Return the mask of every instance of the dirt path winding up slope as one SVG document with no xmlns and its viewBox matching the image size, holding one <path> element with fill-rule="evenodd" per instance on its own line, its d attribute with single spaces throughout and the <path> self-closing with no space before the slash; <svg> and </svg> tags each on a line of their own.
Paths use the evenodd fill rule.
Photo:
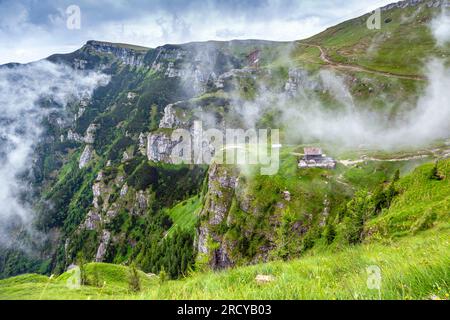
<svg viewBox="0 0 450 320">
<path fill-rule="evenodd" d="M 320 57 L 322 61 L 326 63 L 331 68 L 347 70 L 357 72 L 364 72 L 392 78 L 406 79 L 420 81 L 425 81 L 426 79 L 425 77 L 399 74 L 381 71 L 375 70 L 360 66 L 341 63 L 330 60 L 330 59 L 325 51 L 321 46 L 313 44 L 307 43 L 299 43 L 303 45 L 315 47 L 319 49 L 321 53 Z"/>
</svg>

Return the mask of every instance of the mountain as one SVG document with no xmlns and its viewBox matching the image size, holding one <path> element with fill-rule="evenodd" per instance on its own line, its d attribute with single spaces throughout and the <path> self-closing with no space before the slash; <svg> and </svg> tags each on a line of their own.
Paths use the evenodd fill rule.
<svg viewBox="0 0 450 320">
<path fill-rule="evenodd" d="M 370 229 L 375 225 L 384 229 L 391 219 L 398 222 L 394 229 L 399 227 L 411 235 L 393 240 L 383 233 L 384 242 L 376 241 L 367 241 L 361 245 L 330 249 L 315 248 L 298 259 L 287 261 L 277 261 L 238 268 L 222 272 L 200 272 L 192 274 L 183 280 L 169 281 L 161 281 L 161 277 L 152 274 L 138 273 L 143 291 L 134 293 L 129 287 L 129 268 L 119 265 L 100 263 L 88 263 L 85 268 L 89 285 L 77 288 L 75 268 L 56 277 L 50 278 L 40 275 L 24 275 L 0 281 L 0 298 L 6 299 L 185 299 L 364 299 L 446 299 L 448 292 L 446 283 L 449 254 L 447 242 L 449 229 L 448 217 L 442 216 L 433 221 L 414 204 L 423 201 L 431 208 L 438 203 L 444 204 L 450 185 L 448 181 L 431 181 L 428 176 L 433 165 L 426 164 L 400 180 L 397 186 L 407 190 L 395 200 L 395 204 L 386 213 L 372 220 Z M 366 270 L 369 266 L 379 268 L 382 273 L 382 290 L 367 288 L 367 275 Z M 265 275 L 269 282 L 258 282 L 255 279 L 255 275 Z M 405 213 L 411 214 L 414 218 L 403 225 Z M 450 163 L 447 159 L 440 170 L 448 172 Z M 427 195 L 431 185 L 432 190 L 437 191 L 430 199 Z M 436 223 L 435 227 L 428 227 L 428 223 Z M 389 234 L 397 237 L 394 232 Z M 424 216 L 416 220 L 417 216 Z"/>
<path fill-rule="evenodd" d="M 449 290 L 442 261 L 448 258 L 442 244 L 449 231 L 449 166 L 450 142 L 448 96 L 450 46 L 437 44 L 431 23 L 446 7 L 446 2 L 409 0 L 381 8 L 381 29 L 369 30 L 365 24 L 371 13 L 342 23 L 308 39 L 289 43 L 258 40 L 211 41 L 150 48 L 91 40 L 74 53 L 53 55 L 43 61 L 25 65 L 4 65 L 0 71 L 11 89 L 22 86 L 22 100 L 34 106 L 22 110 L 32 114 L 20 123 L 13 107 L 0 120 L 6 130 L 0 144 L 0 156 L 9 159 L 0 170 L 1 175 L 9 171 L 15 192 L 2 194 L 0 199 L 14 203 L 11 214 L 1 216 L 6 241 L 0 238 L 0 277 L 5 278 L 24 273 L 60 274 L 50 288 L 59 289 L 71 275 L 74 265 L 88 264 L 87 295 L 95 295 L 100 276 L 126 291 L 125 271 L 137 265 L 143 286 L 159 284 L 150 274 L 177 279 L 200 272 L 186 279 L 160 285 L 170 292 L 157 298 L 173 297 L 180 286 L 191 292 L 206 280 L 222 288 L 240 274 L 252 289 L 255 275 L 268 273 L 284 281 L 274 298 L 332 298 L 332 292 L 347 285 L 337 281 L 323 295 L 285 292 L 290 279 L 299 278 L 292 269 L 305 268 L 304 277 L 310 277 L 319 263 L 329 264 L 332 276 L 365 272 L 366 263 L 394 266 L 399 260 L 398 247 L 411 254 L 417 246 L 418 257 L 395 269 L 405 273 L 404 280 L 389 272 L 389 290 L 384 298 L 407 298 L 394 288 L 401 283 L 408 286 L 412 298 L 426 298 Z M 253 165 L 224 164 L 216 159 L 209 163 L 184 160 L 181 164 L 173 156 L 184 140 L 171 137 L 182 128 L 209 151 L 217 151 L 213 142 L 199 135 L 199 122 L 204 130 L 213 129 L 222 134 L 228 129 L 248 130 L 246 139 L 252 142 L 251 129 L 280 128 L 280 141 L 270 140 L 272 157 L 279 153 L 279 162 Z M 0 297 L 13 298 L 13 290 L 38 290 L 42 284 L 54 281 L 42 276 L 27 275 L 0 281 Z M 299 164 L 305 153 L 318 147 L 325 151 L 334 168 L 302 168 Z M 269 297 L 268 286 L 241 295 L 246 298 Z M 427 257 L 420 242 L 435 247 L 425 267 L 420 262 Z M 374 249 L 384 253 L 388 262 L 373 258 L 367 251 Z M 268 164 L 278 165 L 272 175 L 259 174 Z M 350 261 L 341 272 L 334 261 L 342 258 Z M 237 268 L 215 276 L 210 270 Z M 4 103 L 10 100 L 7 90 L 0 92 Z M 252 144 L 243 147 L 252 156 Z M 18 152 L 21 144 L 27 145 L 26 152 Z M 359 298 L 372 297 L 366 290 Z M 217 297 L 210 292 L 199 298 Z M 18 156 L 10 160 L 6 150 Z M 20 157 L 21 165 L 11 166 Z M 229 292 L 229 298 L 242 298 Z M 349 292 L 336 297 L 349 298 Z M 432 286 L 438 282 L 442 292 Z M 45 77 L 56 79 L 45 83 Z M 357 288 L 364 282 L 360 277 Z"/>
</svg>

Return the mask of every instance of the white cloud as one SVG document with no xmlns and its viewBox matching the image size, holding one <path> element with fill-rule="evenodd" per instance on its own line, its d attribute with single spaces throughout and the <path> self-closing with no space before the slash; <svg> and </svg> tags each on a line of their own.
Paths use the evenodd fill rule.
<svg viewBox="0 0 450 320">
<path fill-rule="evenodd" d="M 97 86 L 107 80 L 106 76 L 95 72 L 85 73 L 77 72 L 66 66 L 58 65 L 44 61 L 12 68 L 0 68 L 0 204 L 0 241 L 6 242 L 8 234 L 4 229 L 9 223 L 26 224 L 31 223 L 32 209 L 21 196 L 29 191 L 20 176 L 31 168 L 33 161 L 32 154 L 42 132 L 42 120 L 52 112 L 59 110 L 64 114 L 64 106 L 70 101 L 79 100 L 86 95 L 90 95 Z M 54 102 L 52 107 L 43 108 L 40 104 L 41 99 L 48 99 Z"/>
<path fill-rule="evenodd" d="M 446 44 L 450 42 L 450 10 L 443 10 L 441 14 L 439 16 L 432 20 L 431 25 L 431 29 L 434 36 L 438 45 L 440 46 L 444 46 Z"/>
<path fill-rule="evenodd" d="M 148 3 L 136 0 L 131 2 L 106 1 L 96 2 L 79 1 L 82 15 L 82 30 L 67 30 L 66 25 L 65 9 L 68 4 L 62 1 L 42 2 L 42 8 L 21 4 L 21 1 L 8 1 L 0 3 L 0 64 L 11 62 L 28 62 L 44 58 L 55 53 L 68 53 L 80 47 L 88 40 L 94 39 L 115 42 L 123 42 L 152 47 L 163 45 L 167 43 L 182 43 L 194 41 L 244 39 L 297 40 L 311 36 L 334 24 L 363 14 L 392 1 L 389 0 L 372 1 L 368 0 L 334 1 L 281 1 L 277 0 L 230 2 L 200 1 L 174 3 L 162 1 Z M 36 15 L 42 17 L 37 20 Z"/>
</svg>

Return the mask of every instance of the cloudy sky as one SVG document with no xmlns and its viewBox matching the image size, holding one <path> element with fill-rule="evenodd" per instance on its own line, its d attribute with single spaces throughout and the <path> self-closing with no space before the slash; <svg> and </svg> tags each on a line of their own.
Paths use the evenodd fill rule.
<svg viewBox="0 0 450 320">
<path fill-rule="evenodd" d="M 168 43 L 181 43 L 193 41 L 241 39 L 296 40 L 311 36 L 330 26 L 368 12 L 396 0 L 146 0 L 102 0 L 98 1 L 54 0 L 0 0 L 0 64 L 11 62 L 27 62 L 37 60 L 55 53 L 64 53 L 74 51 L 91 39 L 115 42 L 122 42 L 154 47 Z"/>
</svg>

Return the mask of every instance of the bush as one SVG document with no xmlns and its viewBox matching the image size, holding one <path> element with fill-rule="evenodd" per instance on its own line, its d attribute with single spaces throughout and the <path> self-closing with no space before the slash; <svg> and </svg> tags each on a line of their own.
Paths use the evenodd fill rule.
<svg viewBox="0 0 450 320">
<path fill-rule="evenodd" d="M 438 180 L 438 181 L 442 180 L 442 178 L 439 173 L 438 168 L 438 162 L 436 162 L 431 171 L 430 174 L 429 178 L 432 180 Z"/>
<path fill-rule="evenodd" d="M 88 284 L 92 286 L 99 287 L 103 286 L 102 285 L 102 283 L 100 275 L 98 268 L 98 266 L 94 264 L 93 267 L 91 274 L 88 280 Z"/>
<path fill-rule="evenodd" d="M 324 238 L 325 238 L 328 245 L 331 244 L 334 240 L 336 236 L 336 231 L 333 225 L 331 224 L 327 224 L 323 233 Z"/>
<path fill-rule="evenodd" d="M 166 274 L 164 266 L 162 266 L 160 271 L 159 274 L 159 279 L 161 283 L 163 283 L 167 281 L 168 279 L 167 272 Z"/>
<path fill-rule="evenodd" d="M 356 193 L 353 199 L 349 201 L 345 207 L 339 215 L 344 217 L 342 221 L 338 226 L 336 237 L 344 244 L 356 244 L 361 242 L 364 223 L 374 214 L 375 210 L 374 204 L 370 195 L 364 189 Z"/>
<path fill-rule="evenodd" d="M 141 289 L 141 285 L 140 280 L 139 273 L 134 263 L 129 267 L 128 281 L 129 289 L 133 292 L 139 292 Z"/>
</svg>

